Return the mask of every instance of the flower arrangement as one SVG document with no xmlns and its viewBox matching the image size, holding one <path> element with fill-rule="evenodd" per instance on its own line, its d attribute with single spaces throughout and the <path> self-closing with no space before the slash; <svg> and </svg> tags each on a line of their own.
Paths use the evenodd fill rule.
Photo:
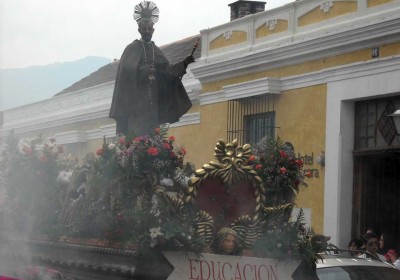
<svg viewBox="0 0 400 280">
<path fill-rule="evenodd" d="M 169 177 L 174 176 L 176 168 L 182 166 L 183 161 L 186 151 L 183 147 L 174 147 L 175 139 L 174 135 L 167 137 L 167 127 L 163 126 L 159 128 L 155 128 L 152 135 L 139 136 L 131 139 L 123 135 L 116 137 L 114 141 L 108 144 L 104 143 L 102 147 L 96 150 L 96 155 L 101 159 L 107 161 L 111 161 L 124 171 L 127 175 L 148 173 L 155 172 L 164 177 Z"/>
<path fill-rule="evenodd" d="M 59 197 L 60 189 L 57 182 L 57 177 L 62 167 L 60 156 L 63 152 L 63 146 L 57 144 L 54 138 L 46 139 L 40 136 L 36 138 L 17 140 L 13 135 L 9 135 L 8 148 L 3 152 L 1 157 L 0 166 L 4 173 L 6 192 L 8 198 L 7 203 L 11 210 L 9 212 L 13 213 L 13 222 L 16 229 L 20 230 L 42 232 L 51 232 L 57 222 L 59 206 Z"/>
<path fill-rule="evenodd" d="M 175 146 L 175 136 L 168 136 L 166 125 L 154 129 L 153 134 L 129 138 L 124 135 L 119 135 L 110 143 L 103 143 L 102 147 L 97 149 L 95 158 L 86 163 L 90 168 L 88 173 L 90 190 L 87 194 L 83 208 L 89 209 L 79 217 L 77 229 L 81 234 L 90 233 L 90 229 L 101 227 L 104 233 L 103 237 L 109 242 L 134 242 L 148 247 L 168 243 L 177 231 L 185 232 L 185 222 L 173 217 L 162 195 L 156 195 L 156 191 L 162 190 L 169 191 L 179 191 L 180 186 L 185 180 L 182 169 L 183 159 L 186 153 L 186 148 Z M 150 228 L 161 229 L 150 233 Z"/>
<path fill-rule="evenodd" d="M 271 138 L 264 138 L 254 146 L 254 153 L 249 159 L 249 164 L 252 165 L 264 182 L 266 186 L 266 190 L 267 204 L 271 206 L 273 205 L 287 203 L 293 203 L 296 196 L 299 191 L 301 186 L 308 186 L 304 181 L 305 177 L 302 170 L 303 164 L 302 160 L 295 158 L 294 147 L 289 143 L 285 143 L 279 138 L 275 139 Z"/>
</svg>

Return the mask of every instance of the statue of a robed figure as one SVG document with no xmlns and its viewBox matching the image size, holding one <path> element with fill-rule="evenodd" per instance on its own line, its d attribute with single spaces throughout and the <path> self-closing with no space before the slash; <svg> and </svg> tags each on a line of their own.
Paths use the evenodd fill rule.
<svg viewBox="0 0 400 280">
<path fill-rule="evenodd" d="M 134 18 L 138 24 L 138 30 L 141 35 L 141 39 L 134 41 L 126 47 L 119 62 L 119 66 L 116 78 L 112 102 L 109 117 L 116 120 L 116 130 L 117 134 L 123 134 L 132 133 L 136 135 L 142 135 L 149 134 L 152 129 L 163 123 L 174 123 L 191 108 L 191 102 L 181 81 L 182 76 L 186 73 L 187 66 L 194 61 L 193 52 L 182 61 L 172 65 L 168 61 L 160 49 L 151 41 L 154 30 L 154 25 L 158 20 L 159 14 L 159 10 L 153 2 L 148 1 L 144 1 L 134 7 Z"/>
</svg>

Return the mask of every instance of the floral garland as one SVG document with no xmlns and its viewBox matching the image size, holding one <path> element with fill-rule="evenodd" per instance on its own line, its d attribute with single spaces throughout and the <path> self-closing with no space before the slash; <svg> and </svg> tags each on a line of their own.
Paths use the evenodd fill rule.
<svg viewBox="0 0 400 280">
<path fill-rule="evenodd" d="M 166 193 L 179 198 L 186 187 L 189 174 L 183 174 L 183 160 L 186 153 L 185 148 L 175 146 L 175 136 L 168 136 L 166 127 L 155 128 L 152 135 L 141 136 L 133 138 L 121 135 L 109 143 L 104 142 L 94 155 L 88 155 L 82 167 L 75 167 L 73 172 L 60 163 L 59 155 L 63 150 L 62 146 L 56 144 L 54 139 L 46 139 L 38 138 L 21 140 L 6 152 L 1 163 L 2 170 L 6 170 L 8 185 L 7 191 L 12 200 L 22 196 L 26 200 L 16 204 L 22 214 L 30 209 L 22 205 L 38 207 L 34 212 L 39 214 L 35 217 L 36 229 L 40 232 L 56 228 L 60 233 L 87 238 L 98 238 L 113 242 L 138 244 L 141 252 L 146 252 L 150 248 L 164 250 L 204 251 L 208 249 L 202 239 L 197 236 L 193 221 L 197 219 L 198 211 L 189 206 L 179 208 L 180 213 L 176 213 L 176 207 L 171 207 L 172 200 L 166 198 Z M 253 167 L 266 185 L 266 207 L 293 202 L 301 186 L 306 186 L 302 170 L 303 162 L 295 157 L 293 147 L 279 139 L 264 139 L 254 147 L 253 153 L 246 164 Z M 312 231 L 304 228 L 302 212 L 294 222 L 288 221 L 288 216 L 282 217 L 282 223 L 266 231 L 264 236 L 255 245 L 254 250 L 257 255 L 270 257 L 305 256 L 310 263 L 314 261 L 315 252 L 311 245 Z M 78 171 L 84 174 L 82 183 L 83 195 L 75 199 L 66 199 L 73 207 L 60 204 L 58 198 L 62 194 L 60 184 L 72 184 L 81 177 L 70 174 Z M 68 215 L 68 226 L 63 225 L 59 213 L 72 212 Z"/>
</svg>

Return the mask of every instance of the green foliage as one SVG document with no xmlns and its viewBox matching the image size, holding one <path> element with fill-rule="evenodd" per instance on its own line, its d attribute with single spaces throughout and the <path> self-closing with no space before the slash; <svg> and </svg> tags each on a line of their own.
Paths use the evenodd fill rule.
<svg viewBox="0 0 400 280">
<path fill-rule="evenodd" d="M 273 258 L 278 258 L 282 259 L 290 257 L 297 258 L 304 258 L 311 267 L 315 266 L 316 256 L 316 251 L 312 244 L 311 240 L 314 233 L 311 229 L 305 227 L 304 218 L 304 214 L 301 209 L 295 221 L 289 221 L 278 225 L 273 228 L 266 231 L 263 237 L 254 244 L 253 251 L 259 256 Z"/>
</svg>

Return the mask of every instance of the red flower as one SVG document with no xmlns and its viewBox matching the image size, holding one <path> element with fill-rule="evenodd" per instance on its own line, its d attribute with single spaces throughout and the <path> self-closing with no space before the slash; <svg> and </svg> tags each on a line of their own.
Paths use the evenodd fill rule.
<svg viewBox="0 0 400 280">
<path fill-rule="evenodd" d="M 148 154 L 154 156 L 158 155 L 158 151 L 156 147 L 150 147 L 147 151 Z"/>
<path fill-rule="evenodd" d="M 44 155 L 42 155 L 44 154 L 40 155 L 39 160 L 44 163 L 48 162 L 48 158 Z"/>
<path fill-rule="evenodd" d="M 312 174 L 310 170 L 309 170 L 307 171 L 306 171 L 304 175 L 309 178 L 312 177 Z"/>
<path fill-rule="evenodd" d="M 122 145 L 126 145 L 127 144 L 126 141 L 125 137 L 121 137 L 118 141 L 118 143 Z"/>
<path fill-rule="evenodd" d="M 280 169 L 280 173 L 284 174 L 285 172 L 286 174 L 287 170 L 285 167 L 281 167 Z"/>
<path fill-rule="evenodd" d="M 279 153 L 282 158 L 284 158 L 288 157 L 287 153 L 284 151 L 282 149 Z"/>
<path fill-rule="evenodd" d="M 96 150 L 96 154 L 97 156 L 101 156 L 102 155 L 104 151 L 103 148 L 100 148 Z"/>
<path fill-rule="evenodd" d="M 251 155 L 248 160 L 249 161 L 255 161 L 256 158 L 255 155 Z"/>
<path fill-rule="evenodd" d="M 260 164 L 258 164 L 254 167 L 259 170 L 260 169 L 262 169 L 262 165 Z"/>
<path fill-rule="evenodd" d="M 175 141 L 175 137 L 174 136 L 170 136 L 169 139 L 171 141 Z"/>
<path fill-rule="evenodd" d="M 159 127 L 158 127 L 154 129 L 154 132 L 157 134 L 159 134 L 161 130 L 160 129 Z"/>
<path fill-rule="evenodd" d="M 183 146 L 180 150 L 180 152 L 182 155 L 186 155 L 186 150 Z"/>
<path fill-rule="evenodd" d="M 170 145 L 168 144 L 170 143 L 163 143 L 163 148 L 169 150 L 171 149 Z"/>
<path fill-rule="evenodd" d="M 296 161 L 295 159 L 295 163 L 299 166 L 297 167 L 302 167 L 303 165 L 303 161 L 299 159 L 297 159 Z"/>
<path fill-rule="evenodd" d="M 60 145 L 58 146 L 57 147 L 58 153 L 63 153 L 64 151 L 64 146 Z"/>
</svg>

